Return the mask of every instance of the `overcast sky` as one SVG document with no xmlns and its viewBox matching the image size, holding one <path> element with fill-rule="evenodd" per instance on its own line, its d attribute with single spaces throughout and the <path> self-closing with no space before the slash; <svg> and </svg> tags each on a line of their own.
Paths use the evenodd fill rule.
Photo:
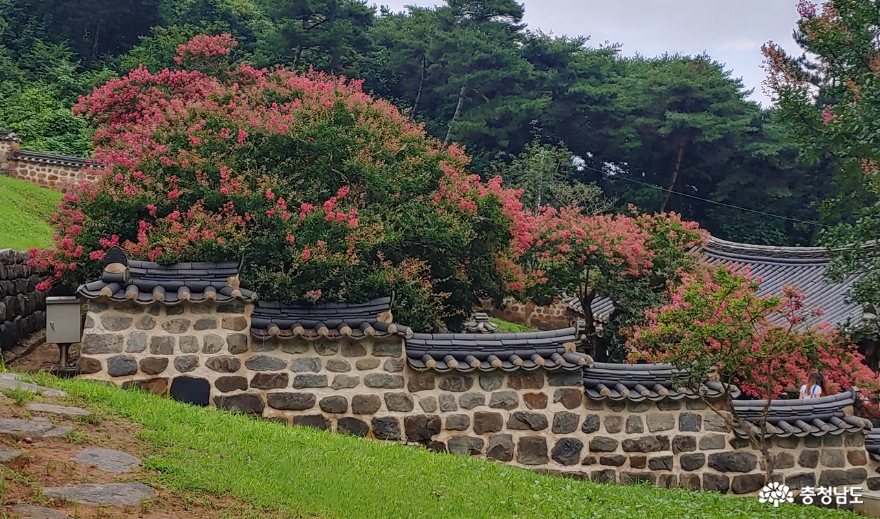
<svg viewBox="0 0 880 519">
<path fill-rule="evenodd" d="M 762 69 L 761 44 L 771 40 L 781 44 L 786 50 L 798 52 L 791 35 L 798 17 L 795 0 L 525 0 L 525 21 L 531 30 L 540 30 L 557 35 L 588 35 L 593 46 L 606 42 L 621 43 L 624 54 L 651 56 L 672 52 L 695 54 L 706 52 L 733 72 L 733 77 L 741 77 L 747 89 L 754 89 L 751 98 L 768 107 L 770 99 L 762 92 L 761 85 L 765 75 Z M 376 4 L 387 5 L 394 11 L 404 10 L 405 5 L 431 6 L 441 4 L 442 0 L 376 0 Z"/>
</svg>

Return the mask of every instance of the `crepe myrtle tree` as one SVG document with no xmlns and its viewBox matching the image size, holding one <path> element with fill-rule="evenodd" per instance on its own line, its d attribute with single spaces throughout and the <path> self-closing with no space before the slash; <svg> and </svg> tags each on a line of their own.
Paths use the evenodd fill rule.
<svg viewBox="0 0 880 519">
<path fill-rule="evenodd" d="M 502 298 L 504 288 L 497 264 L 521 238 L 524 217 L 517 191 L 502 188 L 500 178 L 484 182 L 466 171 L 469 159 L 455 144 L 444 147 L 388 103 L 363 93 L 360 82 L 318 73 L 301 74 L 282 68 L 267 70 L 230 62 L 229 56 L 237 42 L 228 35 L 199 36 L 178 48 L 177 68 L 152 73 L 143 66 L 81 98 L 74 110 L 97 124 L 95 159 L 105 166 L 99 183 L 82 185 L 66 196 L 52 219 L 56 235 L 53 250 L 33 251 L 32 263 L 54 268 L 54 278 L 76 283 L 98 275 L 107 248 L 119 244 L 130 256 L 158 262 L 244 260 L 242 280 L 265 299 L 303 302 L 360 301 L 394 293 L 396 318 L 420 330 L 458 327 L 483 297 Z"/>
<path fill-rule="evenodd" d="M 874 374 L 864 363 L 856 347 L 826 322 L 814 329 L 803 326 L 809 314 L 805 306 L 803 294 L 792 288 L 785 288 L 780 296 L 757 296 L 760 279 L 751 276 L 748 270 L 723 266 L 707 267 L 683 275 L 681 284 L 671 292 L 669 304 L 646 312 L 647 324 L 629 330 L 630 361 L 668 362 L 679 372 L 673 382 L 694 392 L 731 428 L 741 429 L 764 458 L 766 482 L 772 481 L 774 458 L 770 455 L 771 443 L 768 437 L 773 426 L 767 421 L 770 402 L 787 391 L 795 391 L 811 372 L 824 372 L 831 394 L 857 387 L 876 398 L 877 384 Z M 766 400 L 759 423 L 750 425 L 732 411 L 732 399 L 738 388 L 749 397 Z M 712 385 L 717 391 L 713 398 L 707 397 L 706 384 Z"/>
</svg>

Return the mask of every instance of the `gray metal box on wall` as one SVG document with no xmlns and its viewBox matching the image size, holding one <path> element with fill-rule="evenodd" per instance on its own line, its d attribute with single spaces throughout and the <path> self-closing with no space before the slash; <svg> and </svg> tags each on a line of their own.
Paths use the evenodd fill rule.
<svg viewBox="0 0 880 519">
<path fill-rule="evenodd" d="M 52 344 L 67 344 L 80 342 L 82 333 L 82 316 L 81 312 L 82 304 L 78 297 L 64 296 L 62 297 L 48 297 L 46 301 L 47 305 L 46 342 Z"/>
</svg>

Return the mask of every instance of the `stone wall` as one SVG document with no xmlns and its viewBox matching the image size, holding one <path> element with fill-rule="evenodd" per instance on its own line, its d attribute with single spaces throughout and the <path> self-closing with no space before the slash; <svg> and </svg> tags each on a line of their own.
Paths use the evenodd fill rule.
<svg viewBox="0 0 880 519">
<path fill-rule="evenodd" d="M 569 310 L 559 299 L 546 306 L 537 306 L 516 301 L 512 299 L 507 299 L 503 308 L 495 308 L 490 301 L 483 301 L 484 311 L 492 317 L 542 330 L 552 330 L 566 328 L 574 325 L 579 317 Z"/>
<path fill-rule="evenodd" d="M 92 168 L 87 164 L 85 159 L 30 152 L 20 150 L 20 144 L 13 134 L 4 133 L 0 132 L 0 174 L 21 180 L 64 193 L 78 184 L 84 179 L 90 182 L 98 181 L 101 172 Z"/>
<path fill-rule="evenodd" d="M 416 372 L 406 363 L 404 338 L 395 335 L 354 340 L 347 337 L 259 341 L 247 333 L 251 305 L 113 305 L 90 302 L 79 367 L 86 377 L 144 389 L 192 403 L 217 406 L 292 425 L 304 425 L 335 432 L 422 445 L 433 450 L 495 460 L 542 472 L 604 482 L 627 483 L 647 481 L 663 487 L 679 487 L 753 495 L 765 484 L 760 454 L 730 432 L 722 419 L 699 400 L 623 401 L 597 401 L 584 397 L 581 371 L 548 372 L 542 368 L 534 371 L 458 373 Z M 835 436 L 775 439 L 777 479 L 793 487 L 863 485 L 878 464 L 867 459 L 863 433 Z M 880 487 L 880 477 L 868 479 L 868 485 Z"/>
<path fill-rule="evenodd" d="M 30 257 L 27 253 L 6 249 L 0 251 L 0 350 L 10 350 L 21 340 L 40 330 L 45 328 L 46 318 L 45 312 L 46 304 L 46 293 L 36 291 L 35 287 L 42 279 L 38 270 L 26 264 Z"/>
</svg>

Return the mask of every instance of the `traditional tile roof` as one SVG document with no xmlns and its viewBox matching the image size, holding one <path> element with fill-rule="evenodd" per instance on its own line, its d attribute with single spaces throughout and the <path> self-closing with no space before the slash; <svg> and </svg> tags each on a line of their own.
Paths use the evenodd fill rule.
<svg viewBox="0 0 880 519">
<path fill-rule="evenodd" d="M 666 364 L 621 364 L 596 362 L 584 368 L 584 384 L 586 396 L 594 400 L 627 400 L 638 402 L 646 400 L 657 401 L 667 398 L 677 400 L 684 398 L 696 399 L 700 396 L 687 388 L 676 386 L 673 382 L 676 371 L 673 366 Z M 717 397 L 723 394 L 722 384 L 718 382 L 706 381 L 703 388 L 709 398 Z M 737 397 L 740 393 L 738 388 L 732 387 L 730 396 Z"/>
<path fill-rule="evenodd" d="M 251 332 L 254 337 L 263 340 L 276 336 L 281 339 L 304 338 L 308 339 L 350 337 L 356 339 L 362 339 L 366 337 L 382 337 L 392 335 L 410 336 L 413 332 L 409 328 L 392 322 L 391 305 L 391 298 L 382 298 L 359 304 L 343 303 L 325 303 L 311 306 L 286 304 L 278 302 L 258 301 L 251 318 Z"/>
<path fill-rule="evenodd" d="M 77 292 L 90 300 L 105 297 L 116 302 L 130 301 L 144 305 L 158 302 L 167 305 L 176 305 L 186 301 L 197 304 L 207 302 L 225 303 L 237 300 L 255 301 L 256 293 L 238 286 L 239 262 L 212 263 L 208 262 L 183 263 L 166 266 L 152 262 L 129 260 L 121 249 L 114 247 L 109 249 L 104 261 L 105 267 L 101 279 L 81 285 Z"/>
<path fill-rule="evenodd" d="M 485 313 L 480 312 L 475 313 L 472 320 L 464 323 L 464 328 L 466 333 L 495 333 L 498 329 L 498 325 L 491 322 L 489 316 Z"/>
<path fill-rule="evenodd" d="M 0 130 L 0 140 L 2 140 L 20 142 L 20 140 L 17 135 L 13 132 Z"/>
<path fill-rule="evenodd" d="M 610 319 L 611 314 L 614 309 L 613 302 L 607 298 L 595 298 L 591 304 L 592 312 L 595 320 L 601 323 L 607 323 Z M 567 308 L 579 315 L 584 315 L 583 308 L 579 298 L 572 296 L 563 296 L 562 301 Z"/>
<path fill-rule="evenodd" d="M 84 168 L 92 166 L 98 168 L 103 166 L 91 159 L 47 153 L 22 150 L 18 150 L 13 153 L 13 158 L 17 160 L 49 164 L 53 165 L 68 166 Z"/>
<path fill-rule="evenodd" d="M 575 351 L 579 341 L 576 327 L 552 331 L 520 333 L 496 333 L 491 335 L 479 333 L 414 334 L 406 342 L 406 354 L 409 365 L 418 371 L 434 370 L 440 372 L 457 371 L 461 372 L 502 370 L 506 371 L 543 369 L 575 371 L 592 361 L 589 356 Z"/>
<path fill-rule="evenodd" d="M 784 437 L 791 436 L 803 437 L 808 435 L 821 436 L 828 434 L 837 435 L 847 432 L 856 432 L 872 429 L 871 421 L 859 417 L 846 415 L 845 408 L 854 405 L 856 397 L 856 388 L 847 392 L 814 399 L 800 400 L 772 400 L 767 414 L 769 426 L 768 435 Z M 754 432 L 759 433 L 766 400 L 734 400 L 733 404 L 736 414 L 749 424 Z M 747 433 L 740 428 L 735 428 L 734 432 L 742 437 Z"/>
<path fill-rule="evenodd" d="M 865 447 L 871 459 L 876 461 L 880 461 L 880 429 L 879 429 L 866 432 L 865 437 Z"/>
</svg>

